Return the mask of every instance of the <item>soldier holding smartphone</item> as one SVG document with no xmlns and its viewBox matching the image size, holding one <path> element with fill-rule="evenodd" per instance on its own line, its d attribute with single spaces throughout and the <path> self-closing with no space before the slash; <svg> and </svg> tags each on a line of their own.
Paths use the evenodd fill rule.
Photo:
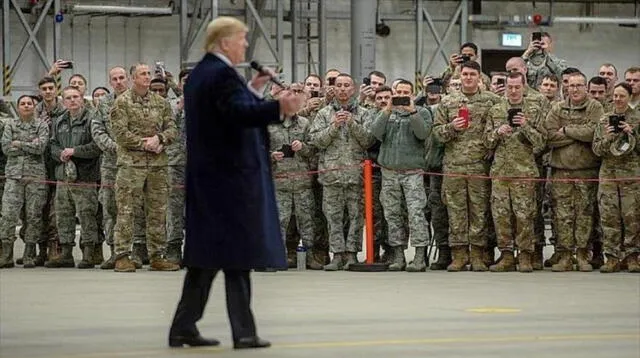
<svg viewBox="0 0 640 358">
<path fill-rule="evenodd" d="M 528 85 L 537 89 L 545 75 L 554 74 L 560 79 L 563 70 L 567 67 L 565 61 L 556 57 L 551 53 L 552 45 L 552 40 L 551 35 L 547 32 L 534 32 L 531 37 L 531 40 L 527 48 L 521 57 L 526 63 L 528 69 L 527 76 Z"/>
</svg>

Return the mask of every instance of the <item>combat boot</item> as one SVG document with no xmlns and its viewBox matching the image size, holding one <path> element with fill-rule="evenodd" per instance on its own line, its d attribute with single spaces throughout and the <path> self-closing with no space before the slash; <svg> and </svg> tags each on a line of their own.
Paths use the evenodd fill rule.
<svg viewBox="0 0 640 358">
<path fill-rule="evenodd" d="M 344 270 L 349 270 L 350 265 L 359 263 L 358 262 L 357 257 L 357 253 L 355 252 L 348 252 L 344 255 L 346 255 L 346 261 L 344 266 Z"/>
<path fill-rule="evenodd" d="M 552 266 L 552 271 L 557 272 L 573 271 L 573 268 L 572 255 L 571 251 L 562 251 L 557 253 L 559 258 L 557 263 Z"/>
<path fill-rule="evenodd" d="M 442 246 L 438 247 L 438 260 L 430 265 L 430 270 L 446 270 L 447 268 L 451 263 L 451 249 L 447 246 Z"/>
<path fill-rule="evenodd" d="M 73 256 L 73 246 L 69 244 L 62 244 L 62 254 L 51 260 L 45 262 L 45 267 L 50 268 L 71 268 L 75 267 L 75 264 Z"/>
<path fill-rule="evenodd" d="M 617 258 L 613 256 L 609 255 L 607 255 L 607 259 L 605 264 L 600 267 L 600 272 L 603 273 L 611 273 L 618 272 L 621 270 L 620 265 L 620 260 Z"/>
<path fill-rule="evenodd" d="M 427 266 L 425 260 L 425 255 L 426 247 L 415 247 L 415 255 L 412 263 L 406 266 L 406 272 L 422 272 L 426 271 Z"/>
<path fill-rule="evenodd" d="M 48 243 L 44 242 L 42 243 L 38 243 L 38 254 L 35 258 L 34 262 L 36 267 L 44 266 L 45 261 L 46 263 L 47 257 L 47 244 Z"/>
<path fill-rule="evenodd" d="M 593 268 L 589 261 L 590 257 L 589 252 L 589 250 L 585 248 L 578 248 L 576 251 L 577 267 L 579 271 L 584 272 L 592 272 Z"/>
<path fill-rule="evenodd" d="M 482 247 L 471 245 L 470 257 L 471 265 L 471 269 L 476 272 L 481 272 L 488 271 L 488 268 L 485 263 L 486 253 L 485 255 L 486 250 Z"/>
<path fill-rule="evenodd" d="M 180 267 L 178 264 L 170 262 L 165 258 L 160 256 L 156 256 L 150 259 L 150 265 L 149 269 L 152 271 L 176 271 L 180 269 Z"/>
<path fill-rule="evenodd" d="M 120 257 L 115 260 L 114 271 L 117 272 L 134 272 L 136 271 L 136 267 L 129 257 L 125 255 Z"/>
<path fill-rule="evenodd" d="M 494 246 L 489 248 L 485 248 L 483 251 L 483 261 L 486 267 L 489 267 L 497 263 L 496 259 L 495 258 L 495 250 Z"/>
<path fill-rule="evenodd" d="M 110 270 L 115 268 L 115 264 L 116 256 L 114 250 L 114 245 L 110 245 L 110 257 L 100 265 L 101 270 L 102 269 L 108 269 Z"/>
<path fill-rule="evenodd" d="M 455 246 L 451 247 L 452 259 L 451 264 L 447 267 L 447 271 L 451 272 L 466 271 L 467 266 L 469 262 L 469 251 L 468 246 Z"/>
<path fill-rule="evenodd" d="M 316 250 L 312 248 L 312 249 L 308 250 L 306 258 L 307 262 L 306 263 L 308 269 L 313 270 L 322 270 L 323 268 L 322 261 L 319 261 L 319 255 L 316 254 Z"/>
<path fill-rule="evenodd" d="M 143 258 L 144 254 L 143 249 L 145 248 L 145 244 L 138 244 L 134 243 L 132 249 L 131 256 L 130 254 L 130 259 L 134 264 L 136 268 L 137 269 L 141 269 L 143 265 Z"/>
<path fill-rule="evenodd" d="M 388 266 L 388 270 L 391 271 L 402 271 L 405 269 L 406 265 L 406 261 L 404 253 L 404 249 L 403 246 L 395 246 L 397 247 L 392 247 L 393 256 L 393 260 L 391 264 Z"/>
<path fill-rule="evenodd" d="M 596 270 L 600 268 L 604 264 L 603 243 L 597 240 L 593 242 L 592 255 L 592 257 L 590 261 L 591 266 Z"/>
<path fill-rule="evenodd" d="M 333 258 L 329 264 L 328 264 L 323 267 L 324 271 L 335 271 L 342 270 L 344 265 L 342 257 L 344 253 L 340 252 L 336 252 L 335 254 L 334 252 Z"/>
<path fill-rule="evenodd" d="M 531 259 L 532 268 L 537 271 L 539 270 L 543 270 L 543 250 L 544 246 L 542 245 L 535 245 L 534 251 L 533 255 Z"/>
<path fill-rule="evenodd" d="M 0 268 L 11 268 L 15 266 L 15 264 L 13 260 L 13 249 L 14 247 L 13 242 L 4 242 L 3 240 L 2 245 L 2 255 L 0 258 Z"/>
<path fill-rule="evenodd" d="M 551 267 L 559 262 L 561 256 L 559 252 L 554 247 L 554 252 L 550 258 L 544 261 L 544 267 Z"/>
<path fill-rule="evenodd" d="M 532 261 L 532 253 L 528 252 L 521 251 L 518 256 L 519 261 L 518 264 L 519 272 L 524 273 L 528 273 L 533 272 L 534 268 L 531 261 Z"/>
<path fill-rule="evenodd" d="M 501 258 L 497 264 L 490 266 L 490 272 L 509 272 L 516 271 L 516 267 L 514 255 L 513 251 L 505 251 L 507 250 L 501 252 Z"/>
<path fill-rule="evenodd" d="M 26 243 L 25 248 L 23 255 L 23 267 L 26 268 L 35 268 L 36 246 L 35 244 L 27 244 Z"/>
<path fill-rule="evenodd" d="M 95 245 L 90 259 L 90 263 L 95 266 L 97 265 L 101 265 L 104 260 L 103 251 L 103 244 L 102 242 L 100 243 Z"/>
<path fill-rule="evenodd" d="M 179 265 L 181 265 L 182 261 L 182 245 L 173 243 L 167 246 L 166 255 L 166 259 L 170 262 Z"/>
<path fill-rule="evenodd" d="M 85 269 L 92 268 L 95 266 L 92 261 L 93 257 L 94 245 L 89 244 L 85 244 L 82 251 L 83 255 L 82 260 L 78 263 L 77 268 L 80 269 Z"/>
<path fill-rule="evenodd" d="M 638 261 L 638 253 L 632 253 L 628 255 L 627 256 L 625 260 L 627 264 L 628 270 L 628 272 L 633 273 L 640 273 L 640 264 Z"/>
</svg>

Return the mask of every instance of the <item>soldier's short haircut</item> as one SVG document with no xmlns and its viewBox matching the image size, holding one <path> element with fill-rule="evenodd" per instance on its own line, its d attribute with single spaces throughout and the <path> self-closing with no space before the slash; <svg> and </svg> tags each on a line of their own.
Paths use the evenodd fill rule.
<svg viewBox="0 0 640 358">
<path fill-rule="evenodd" d="M 47 77 L 43 77 L 38 83 L 38 87 L 39 87 L 45 84 L 52 83 L 55 85 L 56 83 L 55 79 L 53 77 L 45 76 Z"/>
<path fill-rule="evenodd" d="M 111 79 L 111 74 L 114 70 L 119 69 L 123 70 L 125 73 L 126 76 L 127 70 L 122 66 L 118 65 L 111 68 L 108 73 L 108 78 Z"/>
<path fill-rule="evenodd" d="M 480 75 L 481 71 L 481 68 L 479 64 L 475 61 L 466 61 L 468 62 L 464 62 L 461 66 L 461 72 L 463 68 L 468 68 L 476 70 Z"/>
<path fill-rule="evenodd" d="M 383 86 L 378 87 L 375 91 L 376 94 L 382 92 L 392 92 L 392 90 L 389 86 L 385 85 L 381 85 Z"/>
<path fill-rule="evenodd" d="M 136 65 L 132 65 L 131 67 L 130 65 L 129 71 L 129 75 L 132 76 L 134 75 L 136 69 Z"/>
<path fill-rule="evenodd" d="M 18 106 L 20 102 L 23 98 L 27 98 L 31 99 L 32 103 L 36 103 L 35 102 L 34 98 L 30 95 L 25 94 L 18 97 L 18 98 L 16 102 L 16 103 Z"/>
<path fill-rule="evenodd" d="M 87 84 L 87 80 L 86 79 L 82 74 L 77 73 L 70 76 L 68 83 L 71 83 L 71 80 L 74 78 L 78 78 L 82 79 L 85 85 Z"/>
<path fill-rule="evenodd" d="M 474 54 L 477 55 L 478 53 L 478 49 L 477 45 L 471 42 L 467 42 L 460 46 L 460 51 L 465 48 L 470 48 L 474 50 Z"/>
<path fill-rule="evenodd" d="M 582 72 L 578 69 L 573 67 L 569 67 L 567 68 L 561 72 L 561 74 L 562 76 L 575 74 L 576 73 L 580 73 Z"/>
<path fill-rule="evenodd" d="M 144 66 L 148 66 L 147 64 L 143 62 L 141 62 L 134 64 L 130 69 L 130 74 L 132 78 L 134 77 L 136 72 L 139 67 Z"/>
<path fill-rule="evenodd" d="M 624 88 L 629 95 L 630 96 L 632 95 L 633 91 L 633 90 L 632 86 L 625 82 L 622 82 L 615 85 L 614 88 L 615 89 L 619 87 Z"/>
<path fill-rule="evenodd" d="M 588 82 L 588 86 L 592 85 L 604 85 L 606 89 L 607 85 L 607 81 L 605 78 L 598 76 L 593 76 Z"/>
<path fill-rule="evenodd" d="M 355 83 L 352 76 L 350 74 L 346 73 L 340 73 L 340 74 L 336 76 L 336 80 L 341 77 L 347 77 L 354 83 Z"/>
<path fill-rule="evenodd" d="M 500 71 L 493 71 L 490 73 L 490 77 L 493 78 L 495 76 L 500 76 L 504 77 L 508 76 L 509 73 L 508 72 Z"/>
<path fill-rule="evenodd" d="M 553 41 L 553 39 L 549 32 L 543 32 L 541 33 L 542 37 L 546 37 L 547 38 L 551 41 Z"/>
<path fill-rule="evenodd" d="M 617 77 L 618 71 L 615 65 L 611 63 L 604 63 L 599 67 L 609 67 L 613 68 L 616 75 Z"/>
<path fill-rule="evenodd" d="M 65 87 L 64 87 L 61 93 L 62 93 L 62 97 L 64 98 L 65 93 L 70 90 L 73 90 L 81 94 L 80 90 L 77 87 L 73 86 L 67 86 Z"/>
<path fill-rule="evenodd" d="M 328 69 L 325 73 L 325 77 L 329 72 L 337 72 L 341 73 L 340 72 L 339 70 L 334 68 L 332 68 Z"/>
<path fill-rule="evenodd" d="M 635 73 L 640 72 L 640 66 L 633 66 L 629 68 L 625 71 L 625 77 L 627 73 Z"/>
<path fill-rule="evenodd" d="M 374 76 L 383 78 L 386 83 L 386 78 L 385 74 L 380 71 L 374 70 L 375 71 L 371 71 L 368 75 L 369 79 L 372 75 Z"/>
<path fill-rule="evenodd" d="M 303 83 L 307 84 L 306 83 L 306 81 L 310 78 L 314 78 L 318 79 L 320 83 L 320 87 L 324 86 L 323 85 L 323 81 L 321 77 L 319 75 L 315 74 L 308 74 Z"/>
<path fill-rule="evenodd" d="M 396 90 L 399 85 L 409 85 L 411 89 L 411 92 L 413 92 L 414 88 L 413 83 L 410 82 L 410 81 L 403 79 L 396 84 Z"/>
<path fill-rule="evenodd" d="M 585 74 L 580 71 L 576 72 L 574 72 L 570 74 L 569 73 L 569 78 L 574 77 L 581 77 L 583 78 L 585 82 L 587 82 L 587 78 Z"/>
<path fill-rule="evenodd" d="M 108 94 L 110 94 L 110 91 L 105 87 L 100 86 L 95 88 L 94 88 L 92 92 L 92 98 L 98 90 L 102 90 L 104 91 Z"/>
<path fill-rule="evenodd" d="M 520 79 L 523 85 L 524 84 L 526 83 L 526 81 L 525 77 L 522 73 L 518 72 L 512 72 L 507 75 L 507 79 Z"/>
<path fill-rule="evenodd" d="M 167 87 L 167 81 L 165 79 L 159 78 L 154 78 L 150 81 L 150 85 L 156 83 L 160 83 Z"/>
<path fill-rule="evenodd" d="M 556 83 L 556 84 L 560 82 L 560 81 L 556 75 L 554 74 L 547 74 L 543 76 L 542 80 L 543 82 L 546 78 L 547 79 L 551 81 Z"/>
</svg>

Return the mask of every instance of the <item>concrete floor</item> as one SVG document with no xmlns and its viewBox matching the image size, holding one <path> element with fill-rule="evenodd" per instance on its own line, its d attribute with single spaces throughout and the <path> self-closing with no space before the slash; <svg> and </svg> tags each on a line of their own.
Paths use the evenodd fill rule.
<svg viewBox="0 0 640 358">
<path fill-rule="evenodd" d="M 552 273 L 548 271 L 530 274 L 460 273 L 430 272 L 413 274 L 405 273 L 298 272 L 258 273 L 253 275 L 254 309 L 260 335 L 274 343 L 273 348 L 256 351 L 232 351 L 224 302 L 223 279 L 216 281 L 205 316 L 199 325 L 203 335 L 222 339 L 223 347 L 211 349 L 169 349 L 166 345 L 167 331 L 180 291 L 184 272 L 162 273 L 140 270 L 134 274 L 121 274 L 110 271 L 67 269 L 15 269 L 0 270 L 0 357 L 22 358 L 203 357 L 424 357 L 597 357 L 640 358 L 640 275 L 625 273 L 606 275 L 598 273 Z"/>
</svg>

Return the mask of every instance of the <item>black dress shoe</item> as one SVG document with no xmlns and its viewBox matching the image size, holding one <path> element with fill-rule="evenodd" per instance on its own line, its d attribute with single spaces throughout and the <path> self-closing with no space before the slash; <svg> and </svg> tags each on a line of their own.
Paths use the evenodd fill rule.
<svg viewBox="0 0 640 358">
<path fill-rule="evenodd" d="M 216 346 L 220 344 L 219 340 L 213 339 L 207 339 L 199 335 L 197 336 L 175 336 L 169 337 L 169 347 L 183 347 L 184 345 L 191 346 Z"/>
<path fill-rule="evenodd" d="M 240 349 L 263 348 L 271 347 L 271 343 L 256 336 L 254 337 L 249 337 L 241 338 L 237 341 L 234 342 L 234 349 Z"/>
</svg>

